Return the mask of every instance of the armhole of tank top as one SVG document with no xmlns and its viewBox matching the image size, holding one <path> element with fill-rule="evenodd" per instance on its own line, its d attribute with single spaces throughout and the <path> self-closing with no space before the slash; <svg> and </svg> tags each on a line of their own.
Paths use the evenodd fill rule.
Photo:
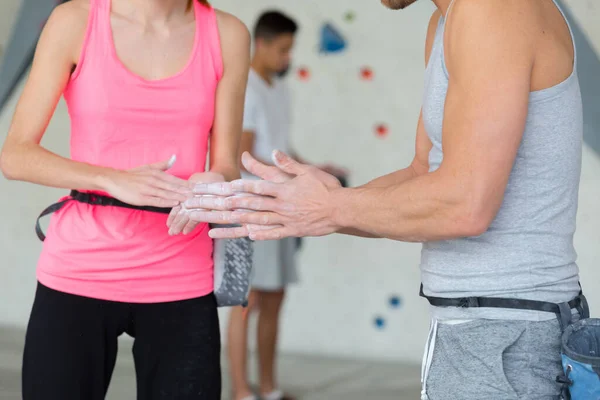
<svg viewBox="0 0 600 400">
<path fill-rule="evenodd" d="M 442 25 L 443 18 L 444 17 L 440 15 L 437 22 L 436 27 L 432 41 L 431 48 L 429 49 L 429 53 L 427 56 L 427 61 L 425 67 L 426 71 L 427 70 L 431 68 L 432 59 L 432 55 L 437 44 L 438 47 L 439 45 L 440 37 L 440 29 Z"/>
<path fill-rule="evenodd" d="M 215 73 L 216 80 L 218 81 L 222 78 L 224 69 L 224 63 L 222 55 L 222 51 L 218 21 L 216 11 L 211 5 L 209 9 L 208 18 L 209 24 L 208 28 L 209 32 L 209 44 L 211 57 L 213 62 L 213 66 Z"/>
<path fill-rule="evenodd" d="M 574 33 L 570 22 L 565 12 L 556 0 L 553 0 L 554 5 L 562 16 L 568 29 L 572 44 L 573 48 L 573 70 L 571 74 L 572 76 L 577 70 L 577 48 Z"/>
<path fill-rule="evenodd" d="M 455 0 L 451 0 L 447 10 L 446 15 L 441 17 L 440 20 L 442 20 L 442 17 L 444 22 L 441 35 L 441 57 L 442 67 L 445 75 L 448 80 L 449 78 L 449 73 L 447 68 L 446 59 L 445 42 L 446 30 L 448 22 Z"/>
<path fill-rule="evenodd" d="M 75 81 L 81 74 L 82 69 L 84 65 L 89 45 L 90 38 L 98 7 L 97 2 L 100 0 L 89 0 L 89 11 L 88 15 L 86 28 L 82 45 L 80 52 L 79 59 L 75 68 L 75 69 L 71 75 L 69 81 L 70 83 Z"/>
</svg>

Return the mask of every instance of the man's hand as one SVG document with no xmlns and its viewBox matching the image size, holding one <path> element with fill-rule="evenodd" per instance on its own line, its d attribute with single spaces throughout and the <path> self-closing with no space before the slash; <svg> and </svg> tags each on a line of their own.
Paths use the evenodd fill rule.
<svg viewBox="0 0 600 400">
<path fill-rule="evenodd" d="M 253 158 L 248 154 L 244 154 L 242 161 L 249 172 L 266 180 L 261 181 L 251 180 L 240 180 L 228 183 L 195 185 L 194 193 L 199 196 L 185 202 L 186 207 L 206 209 L 214 211 L 191 211 L 190 216 L 191 220 L 220 224 L 243 224 L 242 228 L 227 228 L 213 229 L 210 234 L 214 238 L 249 237 L 254 240 L 273 240 L 288 237 L 311 236 L 321 236 L 333 233 L 339 228 L 333 222 L 334 205 L 330 202 L 331 192 L 342 189 L 339 180 L 316 167 L 300 164 L 281 152 L 274 152 L 275 167 L 264 165 Z M 235 196 L 243 193 L 256 195 L 254 196 Z"/>
<path fill-rule="evenodd" d="M 348 175 L 348 171 L 346 169 L 336 166 L 332 164 L 323 164 L 321 165 L 317 165 L 317 167 L 321 170 L 338 178 L 344 178 Z"/>
<path fill-rule="evenodd" d="M 180 205 L 178 205 L 172 209 L 167 221 L 167 226 L 169 229 L 169 235 L 177 235 L 181 233 L 186 235 L 192 232 L 200 222 L 191 220 L 190 220 L 188 211 Z M 191 186 L 201 183 L 205 183 L 224 182 L 225 180 L 224 176 L 218 173 L 210 172 L 205 172 L 201 173 L 197 173 L 192 175 L 189 179 Z"/>
</svg>

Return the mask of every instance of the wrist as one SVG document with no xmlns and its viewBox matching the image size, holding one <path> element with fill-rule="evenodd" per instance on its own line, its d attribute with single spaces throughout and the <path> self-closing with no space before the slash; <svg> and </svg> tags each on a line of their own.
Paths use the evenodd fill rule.
<svg viewBox="0 0 600 400">
<path fill-rule="evenodd" d="M 336 232 L 351 227 L 350 217 L 351 217 L 348 207 L 348 200 L 351 189 L 341 187 L 332 190 L 330 193 L 330 202 L 329 206 L 330 210 L 331 220 Z"/>
<path fill-rule="evenodd" d="M 111 192 L 111 188 L 113 187 L 116 175 L 123 172 L 121 171 L 109 168 L 99 168 L 93 172 L 92 181 L 92 189 L 109 193 Z"/>
</svg>

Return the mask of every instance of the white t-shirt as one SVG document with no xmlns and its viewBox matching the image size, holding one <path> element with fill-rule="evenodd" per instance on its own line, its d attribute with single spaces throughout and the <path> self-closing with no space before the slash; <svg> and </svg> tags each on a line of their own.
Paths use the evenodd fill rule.
<svg viewBox="0 0 600 400">
<path fill-rule="evenodd" d="M 282 80 L 274 79 L 271 85 L 261 78 L 254 70 L 250 69 L 246 93 L 243 123 L 243 131 L 254 133 L 254 147 L 252 153 L 261 160 L 272 164 L 271 154 L 275 150 L 280 150 L 284 152 L 289 152 L 289 140 L 291 120 L 290 107 L 291 109 L 289 90 Z M 243 173 L 244 177 L 249 177 L 247 173 Z"/>
</svg>

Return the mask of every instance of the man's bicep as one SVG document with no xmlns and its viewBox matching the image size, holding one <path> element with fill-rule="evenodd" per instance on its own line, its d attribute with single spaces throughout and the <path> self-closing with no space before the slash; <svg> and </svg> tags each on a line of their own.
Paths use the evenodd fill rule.
<svg viewBox="0 0 600 400">
<path fill-rule="evenodd" d="M 447 65 L 450 78 L 444 112 L 443 141 L 444 159 L 439 170 L 452 179 L 456 179 L 459 186 L 484 218 L 493 218 L 500 206 L 525 126 L 527 116 L 531 71 L 533 63 L 533 51 L 525 34 L 512 26 L 519 12 L 496 13 L 494 9 L 498 2 L 482 3 L 467 1 L 456 3 L 451 24 L 447 27 L 445 43 Z"/>
</svg>

